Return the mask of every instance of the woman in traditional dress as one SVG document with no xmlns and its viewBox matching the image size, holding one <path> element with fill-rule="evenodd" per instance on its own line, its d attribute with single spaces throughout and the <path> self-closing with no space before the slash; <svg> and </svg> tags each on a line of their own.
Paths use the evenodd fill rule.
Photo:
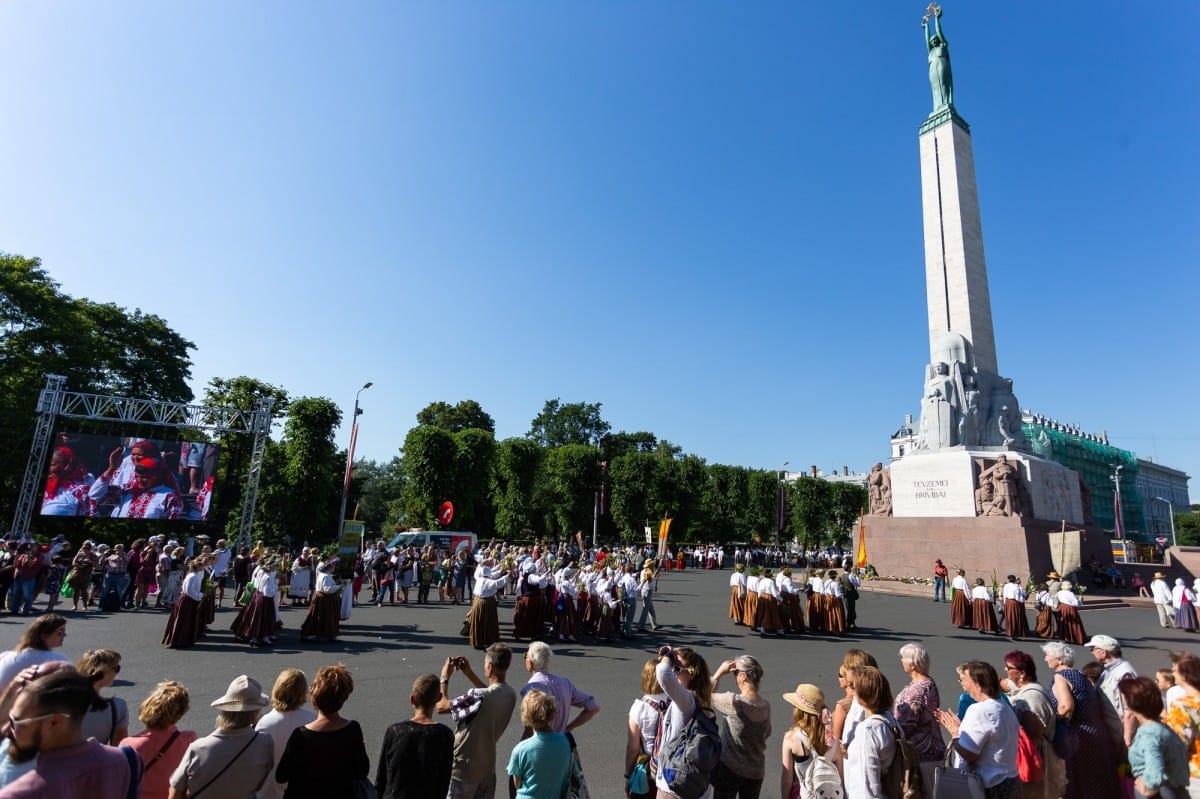
<svg viewBox="0 0 1200 799">
<path fill-rule="evenodd" d="M 971 604 L 973 625 L 980 633 L 988 633 L 999 634 L 1001 630 L 995 612 L 993 592 L 984 584 L 983 578 L 976 578 L 975 585 L 971 591 Z"/>
<path fill-rule="evenodd" d="M 171 610 L 161 642 L 163 646 L 177 649 L 190 647 L 196 643 L 200 629 L 199 605 L 202 598 L 203 562 L 199 559 L 193 559 L 189 564 L 189 573 L 183 581 L 181 591 Z"/>
<path fill-rule="evenodd" d="M 758 610 L 760 634 L 764 637 L 771 635 L 783 635 L 784 633 L 778 597 L 778 590 L 771 571 L 768 568 L 758 582 Z"/>
<path fill-rule="evenodd" d="M 337 556 L 317 563 L 316 593 L 300 630 L 300 640 L 304 641 L 313 638 L 335 641 L 340 632 L 340 618 L 342 599 L 342 586 L 334 574 L 338 561 Z"/>
<path fill-rule="evenodd" d="M 972 629 L 971 589 L 965 577 L 964 569 L 958 569 L 952 583 L 951 623 L 961 629 Z"/>
<path fill-rule="evenodd" d="M 784 568 L 776 581 L 780 596 L 781 610 L 781 615 L 787 632 L 800 634 L 805 632 L 805 624 L 799 598 L 800 594 L 799 589 L 792 580 L 792 569 Z"/>
<path fill-rule="evenodd" d="M 93 549 L 93 544 L 90 540 L 84 542 L 80 550 L 73 558 L 71 572 L 67 574 L 66 584 L 72 588 L 73 611 L 78 611 L 81 600 L 85 609 L 90 604 L 92 575 L 99 561 Z"/>
<path fill-rule="evenodd" d="M 1073 584 L 1069 581 L 1063 581 L 1062 586 L 1056 597 L 1058 602 L 1059 624 L 1059 636 L 1062 640 L 1081 646 L 1088 638 L 1083 626 L 1078 610 L 1081 603 L 1079 598 L 1073 591 Z"/>
<path fill-rule="evenodd" d="M 276 599 L 278 592 L 276 577 L 279 564 L 275 556 L 265 558 L 255 569 L 252 579 L 252 584 L 255 589 L 248 603 L 240 610 L 231 626 L 236 639 L 254 646 L 274 644 L 278 626 Z"/>
<path fill-rule="evenodd" d="M 162 592 L 162 603 L 170 608 L 179 596 L 183 580 L 188 570 L 185 557 L 185 547 L 177 546 L 170 550 L 169 567 L 164 588 Z"/>
<path fill-rule="evenodd" d="M 1027 594 L 1015 575 L 1008 575 L 1007 580 L 1002 589 L 1002 595 L 1004 599 L 1004 617 L 1005 629 L 1008 637 L 1015 639 L 1029 637 L 1029 629 L 1025 609 Z"/>
<path fill-rule="evenodd" d="M 569 567 L 564 567 L 558 574 L 556 578 L 556 611 L 555 628 L 559 641 L 566 641 L 575 642 L 579 630 L 578 625 L 576 602 L 578 595 L 578 589 L 575 582 L 576 571 Z"/>
<path fill-rule="evenodd" d="M 1084 675 L 1073 667 L 1075 651 L 1065 643 L 1056 641 L 1044 644 L 1045 662 L 1054 673 L 1051 702 L 1058 717 L 1066 720 L 1068 733 L 1060 727 L 1056 734 L 1070 734 L 1076 743 L 1075 750 L 1066 760 L 1067 785 L 1064 794 L 1065 799 L 1081 799 L 1099 797 L 1115 797 L 1121 795 L 1116 768 L 1121 759 L 1114 756 L 1108 731 L 1102 715 L 1102 697 Z"/>
<path fill-rule="evenodd" d="M 1035 608 L 1037 612 L 1035 627 L 1035 631 L 1038 637 L 1045 639 L 1050 639 L 1054 637 L 1054 625 L 1053 610 L 1051 605 L 1054 599 L 1048 590 L 1045 583 L 1040 583 L 1035 596 Z"/>
<path fill-rule="evenodd" d="M 813 632 L 824 632 L 827 628 L 826 614 L 823 593 L 823 579 L 819 573 L 811 574 L 806 585 L 807 611 L 809 627 Z"/>
<path fill-rule="evenodd" d="M 544 599 L 543 588 L 546 579 L 538 570 L 534 561 L 528 560 L 522 564 L 517 587 L 518 596 L 514 610 L 513 623 L 513 638 L 518 641 L 524 639 L 535 640 L 541 637 Z"/>
<path fill-rule="evenodd" d="M 838 635 L 844 635 L 846 628 L 846 616 L 842 590 L 838 582 L 836 570 L 829 570 L 826 574 L 826 578 L 823 584 L 823 599 L 825 607 L 826 631 Z"/>
<path fill-rule="evenodd" d="M 758 591 L 759 569 L 752 566 L 746 578 L 746 591 L 744 600 L 742 621 L 744 625 L 753 629 L 757 628 Z"/>
<path fill-rule="evenodd" d="M 40 515 L 89 517 L 95 515 L 95 503 L 89 496 L 89 484 L 87 480 L 87 470 L 84 464 L 75 458 L 74 451 L 64 445 L 54 449 L 51 460 L 42 500 Z"/>
<path fill-rule="evenodd" d="M 291 565 L 291 580 L 288 594 L 290 598 L 292 606 L 308 604 L 310 591 L 312 587 L 310 570 L 311 564 L 310 551 L 309 547 L 303 547 Z"/>
<path fill-rule="evenodd" d="M 473 647 L 481 650 L 500 640 L 497 595 L 507 580 L 507 571 L 495 569 L 495 559 L 487 559 L 477 569 L 475 577 L 474 597 L 466 618 L 470 642 Z"/>
<path fill-rule="evenodd" d="M 1195 632 L 1200 625 L 1195 608 L 1196 595 L 1187 587 L 1183 578 L 1177 578 L 1172 593 L 1172 603 L 1175 610 L 1175 627 L 1188 632 Z"/>
<path fill-rule="evenodd" d="M 741 626 L 743 622 L 746 588 L 746 580 L 743 564 L 739 563 L 735 565 L 729 581 L 730 592 L 729 618 L 733 620 L 736 626 Z"/>
</svg>

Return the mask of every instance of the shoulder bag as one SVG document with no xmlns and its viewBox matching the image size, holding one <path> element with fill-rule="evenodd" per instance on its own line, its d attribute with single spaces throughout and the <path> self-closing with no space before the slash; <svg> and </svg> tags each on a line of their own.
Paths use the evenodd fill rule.
<svg viewBox="0 0 1200 799">
<path fill-rule="evenodd" d="M 243 748 L 207 783 L 197 791 L 188 793 L 189 799 L 194 799 L 219 779 L 241 756 L 249 747 L 253 742 L 258 734 L 256 731 L 250 735 L 249 739 Z"/>
<path fill-rule="evenodd" d="M 968 764 L 963 768 L 957 768 L 952 766 L 956 748 L 952 745 L 947 748 L 947 753 L 943 763 L 935 767 L 934 785 L 930 799 L 985 799 L 985 790 L 981 780 L 973 767 Z"/>
</svg>

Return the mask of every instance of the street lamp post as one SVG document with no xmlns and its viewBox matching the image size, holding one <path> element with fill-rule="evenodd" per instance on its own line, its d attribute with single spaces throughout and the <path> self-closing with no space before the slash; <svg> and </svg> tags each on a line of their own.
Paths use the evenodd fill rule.
<svg viewBox="0 0 1200 799">
<path fill-rule="evenodd" d="M 1122 507 L 1120 497 L 1120 475 L 1123 465 L 1115 465 L 1113 474 L 1110 478 L 1114 484 L 1114 500 L 1115 532 L 1117 539 L 1122 541 L 1122 562 L 1129 562 L 1128 543 L 1124 530 Z"/>
<path fill-rule="evenodd" d="M 774 538 L 774 544 L 777 548 L 780 543 L 780 534 L 785 526 L 786 522 L 786 479 L 787 473 L 786 468 L 791 461 L 784 461 L 779 471 L 777 495 L 777 520 Z"/>
<path fill-rule="evenodd" d="M 1170 524 L 1172 547 L 1177 547 L 1176 530 L 1174 518 L 1173 505 L 1170 500 L 1162 497 L 1153 497 L 1153 501 L 1159 501 L 1167 504 Z"/>
<path fill-rule="evenodd" d="M 362 392 L 372 387 L 373 383 L 368 381 L 356 392 L 352 421 L 351 435 L 348 449 L 346 465 L 338 519 L 338 527 L 335 536 L 335 541 L 341 537 L 351 479 L 353 459 L 358 429 L 358 417 L 362 412 L 359 406 L 359 399 Z"/>
</svg>

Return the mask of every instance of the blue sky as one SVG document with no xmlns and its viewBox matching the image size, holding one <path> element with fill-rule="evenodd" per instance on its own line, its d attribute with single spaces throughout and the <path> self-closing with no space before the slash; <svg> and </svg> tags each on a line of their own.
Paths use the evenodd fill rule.
<svg viewBox="0 0 1200 799">
<path fill-rule="evenodd" d="M 927 352 L 917 128 L 931 108 L 919 2 L 881 0 L 849 4 L 672 2 L 558 3 L 5 3 L 0 6 L 0 97 L 7 112 L 0 158 L 0 250 L 39 257 L 68 293 L 157 313 L 195 343 L 195 393 L 213 376 L 253 375 L 301 396 L 328 396 L 347 409 L 366 380 L 358 455 L 383 461 L 397 453 L 418 409 L 435 400 L 477 399 L 496 420 L 498 437 L 524 434 L 547 398 L 600 403 L 614 430 L 648 430 L 712 461 L 768 468 L 865 468 L 888 455 L 888 435 L 918 407 Z M 1120 446 L 1200 476 L 1196 312 L 1200 243 L 1200 106 L 1197 102 L 1199 5 L 1181 0 L 1139 5 L 1105 0 L 1033 4 L 945 2 L 958 108 L 972 128 L 1000 370 L 1012 378 L 1023 406 L 1110 436 Z"/>
</svg>

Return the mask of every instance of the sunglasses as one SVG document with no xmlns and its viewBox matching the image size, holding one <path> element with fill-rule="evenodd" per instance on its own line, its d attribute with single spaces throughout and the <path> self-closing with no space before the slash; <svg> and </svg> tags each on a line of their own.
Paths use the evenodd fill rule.
<svg viewBox="0 0 1200 799">
<path fill-rule="evenodd" d="M 70 714 L 61 712 L 56 712 L 22 719 L 18 719 L 9 713 L 8 718 L 10 726 L 14 729 L 18 727 L 58 716 L 67 717 L 69 718 Z"/>
</svg>

